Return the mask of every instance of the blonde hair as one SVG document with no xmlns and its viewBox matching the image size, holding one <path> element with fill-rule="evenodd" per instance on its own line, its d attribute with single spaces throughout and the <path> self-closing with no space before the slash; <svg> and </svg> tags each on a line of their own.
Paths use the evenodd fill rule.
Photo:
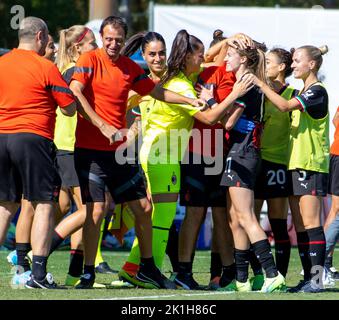
<svg viewBox="0 0 339 320">
<path fill-rule="evenodd" d="M 86 26 L 80 25 L 75 25 L 69 28 L 61 30 L 60 33 L 58 53 L 56 60 L 57 68 L 62 72 L 67 66 L 69 64 L 76 61 L 78 57 L 78 53 L 76 48 L 76 44 L 82 44 L 84 37 L 90 30 Z"/>
<path fill-rule="evenodd" d="M 245 56 L 247 59 L 247 63 L 246 67 L 253 73 L 262 81 L 266 82 L 267 84 L 266 71 L 265 54 L 263 50 L 258 48 L 247 47 L 247 48 L 242 50 L 238 49 L 237 50 L 240 56 Z"/>
<path fill-rule="evenodd" d="M 329 50 L 328 46 L 326 45 L 320 46 L 322 47 L 317 47 L 309 45 L 305 45 L 298 48 L 298 49 L 302 49 L 306 51 L 311 60 L 314 60 L 316 64 L 316 70 L 317 72 L 320 68 L 322 64 L 323 60 L 322 56 L 328 52 Z"/>
</svg>

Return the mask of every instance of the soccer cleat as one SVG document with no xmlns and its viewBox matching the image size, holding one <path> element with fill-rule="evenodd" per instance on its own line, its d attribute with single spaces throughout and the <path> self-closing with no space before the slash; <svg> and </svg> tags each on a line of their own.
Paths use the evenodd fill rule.
<svg viewBox="0 0 339 320">
<path fill-rule="evenodd" d="M 251 292 L 251 285 L 249 280 L 243 283 L 244 282 L 240 282 L 234 279 L 231 283 L 224 287 L 217 289 L 217 291 L 234 292 Z"/>
<path fill-rule="evenodd" d="M 220 279 L 222 279 L 218 276 L 217 276 L 210 280 L 210 281 L 207 287 L 206 286 L 206 290 L 214 291 L 220 288 Z"/>
<path fill-rule="evenodd" d="M 331 267 L 329 270 L 330 273 L 333 280 L 338 281 L 339 279 L 339 273 L 336 269 L 335 267 Z"/>
<path fill-rule="evenodd" d="M 178 273 L 176 272 L 171 272 L 171 274 L 169 278 L 170 281 L 174 282 L 174 280 Z"/>
<path fill-rule="evenodd" d="M 178 273 L 174 280 L 175 284 L 176 284 L 186 290 L 201 290 L 202 288 L 195 280 L 192 273 Z"/>
<path fill-rule="evenodd" d="M 29 270 L 27 271 L 19 274 L 17 273 L 15 274 L 12 279 L 11 282 L 12 287 L 17 288 L 24 288 L 26 283 L 30 280 L 31 276 L 31 270 Z"/>
<path fill-rule="evenodd" d="M 7 258 L 8 263 L 12 265 L 12 266 L 16 266 L 18 262 L 18 259 L 16 250 L 13 250 L 8 254 L 6 260 Z M 26 257 L 31 265 L 32 262 L 32 251 L 29 251 Z"/>
<path fill-rule="evenodd" d="M 113 274 L 118 273 L 118 271 L 111 269 L 107 262 L 101 262 L 100 264 L 95 267 L 95 271 L 96 273 L 107 274 Z"/>
<path fill-rule="evenodd" d="M 17 264 L 17 255 L 16 250 L 11 251 L 9 254 L 8 253 L 6 260 L 7 258 L 8 263 L 13 266 L 16 266 Z"/>
<path fill-rule="evenodd" d="M 115 280 L 113 281 L 112 281 L 110 285 L 114 287 L 115 288 L 134 288 L 134 285 L 128 282 L 121 280 Z"/>
<path fill-rule="evenodd" d="M 278 271 L 278 275 L 277 276 L 272 278 L 268 278 L 266 277 L 263 285 L 261 291 L 263 293 L 270 293 L 276 291 L 286 291 L 286 288 L 285 279 Z"/>
<path fill-rule="evenodd" d="M 123 269 L 121 269 L 118 274 L 119 280 L 124 281 L 122 282 L 127 282 L 133 285 L 134 286 L 138 286 L 139 284 L 135 277 L 136 274 L 134 275 L 128 272 Z"/>
<path fill-rule="evenodd" d="M 263 274 L 260 274 L 256 275 L 250 279 L 251 287 L 252 287 L 252 291 L 260 291 L 262 288 L 265 280 Z"/>
<path fill-rule="evenodd" d="M 324 288 L 328 288 L 336 286 L 335 285 L 335 280 L 333 279 L 332 272 L 326 268 L 324 268 L 323 276 L 322 280 L 322 284 Z"/>
<path fill-rule="evenodd" d="M 79 283 L 75 285 L 75 289 L 92 289 L 94 284 L 95 278 L 95 276 L 88 273 L 89 274 L 84 274 L 80 277 L 80 281 Z"/>
<path fill-rule="evenodd" d="M 291 287 L 287 289 L 287 292 L 290 293 L 298 293 L 301 288 L 305 285 L 306 281 L 304 280 L 300 280 L 298 284 L 294 287 Z"/>
<path fill-rule="evenodd" d="M 323 288 L 322 288 L 313 281 L 311 280 L 307 280 L 309 281 L 303 281 L 303 285 L 301 285 L 299 286 L 299 290 L 293 293 L 319 293 L 323 292 Z"/>
<path fill-rule="evenodd" d="M 62 289 L 62 288 L 57 286 L 57 285 L 54 281 L 53 277 L 51 273 L 47 273 L 44 279 L 42 280 L 38 280 L 34 278 L 34 275 L 31 275 L 30 279 L 26 282 L 25 286 L 26 288 L 35 289 Z"/>
<path fill-rule="evenodd" d="M 74 277 L 69 274 L 67 274 L 65 281 L 65 286 L 73 286 L 77 285 L 80 281 L 80 277 Z"/>
<path fill-rule="evenodd" d="M 174 290 L 177 289 L 176 284 L 164 276 L 157 267 L 149 268 L 142 268 L 142 266 L 137 274 L 136 273 L 135 279 L 139 282 L 138 286 L 149 289 L 170 289 Z"/>
</svg>

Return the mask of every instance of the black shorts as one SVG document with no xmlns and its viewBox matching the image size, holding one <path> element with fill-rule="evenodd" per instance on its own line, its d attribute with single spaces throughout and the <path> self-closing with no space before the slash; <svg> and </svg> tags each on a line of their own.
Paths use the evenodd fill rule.
<svg viewBox="0 0 339 320">
<path fill-rule="evenodd" d="M 17 133 L 13 134 L 0 134 L 0 201 L 20 202 L 22 197 L 27 200 L 32 201 L 56 201 L 58 198 L 61 182 L 55 166 L 55 156 L 56 150 L 53 141 L 39 135 L 31 133 Z"/>
<path fill-rule="evenodd" d="M 290 191 L 291 191 L 291 195 L 300 196 L 304 195 L 325 196 L 327 195 L 328 183 L 328 173 L 322 173 L 318 172 L 296 169 L 289 171 L 289 175 L 290 183 L 292 187 Z"/>
<path fill-rule="evenodd" d="M 229 153 L 226 159 L 226 163 L 225 170 L 221 182 L 221 186 L 232 187 L 240 187 L 249 189 L 254 190 L 255 185 L 260 166 L 261 158 L 258 150 L 254 148 L 249 148 L 247 152 L 241 155 Z"/>
<path fill-rule="evenodd" d="M 56 159 L 56 166 L 60 177 L 62 182 L 61 185 L 66 188 L 74 187 L 78 187 L 79 185 L 79 180 L 75 169 L 74 158 L 74 152 L 65 150 L 57 150 Z"/>
<path fill-rule="evenodd" d="M 121 164 L 117 163 L 114 151 L 100 151 L 80 148 L 76 148 L 74 154 L 75 166 L 79 179 L 81 190 L 82 199 L 83 203 L 90 202 L 101 202 L 105 201 L 105 189 L 106 185 L 116 204 L 141 199 L 146 197 L 146 190 L 142 170 L 139 164 L 129 164 L 131 163 Z"/>
<path fill-rule="evenodd" d="M 259 173 L 257 177 L 255 188 L 255 198 L 264 200 L 268 199 L 277 198 L 288 197 L 289 193 L 288 177 L 286 164 L 284 165 L 268 161 L 262 159 L 260 168 Z"/>
<path fill-rule="evenodd" d="M 339 196 L 339 156 L 331 154 L 330 161 L 329 179 L 328 188 L 328 193 L 332 195 Z"/>
<path fill-rule="evenodd" d="M 220 173 L 213 175 L 207 173 L 206 169 L 218 168 L 218 164 L 213 163 L 211 164 L 207 164 L 201 160 L 201 164 L 195 164 L 191 161 L 186 164 L 181 164 L 181 175 L 180 198 L 180 206 L 205 207 L 226 207 L 226 188 L 221 186 L 220 185 L 221 178 L 224 170 L 224 161 L 221 157 L 220 160 L 221 168 Z M 190 153 L 190 161 L 192 157 Z"/>
</svg>

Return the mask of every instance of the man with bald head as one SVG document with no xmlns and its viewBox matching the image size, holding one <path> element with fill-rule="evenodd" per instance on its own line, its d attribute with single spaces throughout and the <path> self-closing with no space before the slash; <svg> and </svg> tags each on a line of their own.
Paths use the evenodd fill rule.
<svg viewBox="0 0 339 320">
<path fill-rule="evenodd" d="M 54 227 L 54 205 L 60 186 L 59 179 L 54 164 L 55 151 L 53 141 L 57 105 L 64 115 L 71 116 L 75 113 L 76 105 L 72 94 L 55 65 L 43 57 L 48 40 L 48 28 L 44 21 L 35 17 L 27 17 L 21 22 L 18 35 L 19 39 L 19 47 L 0 58 L 0 208 L 0 245 L 4 241 L 10 221 L 17 209 L 22 198 L 32 202 L 35 211 L 31 232 L 31 244 L 33 253 L 32 270 L 23 270 L 23 279 L 28 280 L 25 287 L 46 289 L 57 288 L 52 275 L 46 272 L 47 258 L 50 246 L 52 231 Z"/>
</svg>

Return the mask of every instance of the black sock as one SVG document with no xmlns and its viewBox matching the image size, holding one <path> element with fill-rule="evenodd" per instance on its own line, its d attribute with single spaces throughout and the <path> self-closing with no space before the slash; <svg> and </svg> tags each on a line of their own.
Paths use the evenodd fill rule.
<svg viewBox="0 0 339 320">
<path fill-rule="evenodd" d="M 72 276 L 73 277 L 80 277 L 82 273 L 83 269 L 83 265 L 84 259 L 83 250 L 71 249 L 70 258 L 70 262 L 68 274 Z"/>
<path fill-rule="evenodd" d="M 277 276 L 278 275 L 278 271 L 275 264 L 270 245 L 268 239 L 263 239 L 252 244 L 254 252 L 260 263 L 265 272 L 267 278 L 272 278 Z"/>
<path fill-rule="evenodd" d="M 221 258 L 219 253 L 215 252 L 211 252 L 210 271 L 210 280 L 214 279 L 216 277 L 220 277 L 223 271 L 223 268 Z"/>
<path fill-rule="evenodd" d="M 17 262 L 17 265 L 23 268 L 24 273 L 25 272 L 31 269 L 30 266 L 29 261 L 26 256 L 31 249 L 31 244 L 29 243 L 16 243 Z"/>
<path fill-rule="evenodd" d="M 247 281 L 248 277 L 249 257 L 249 250 L 240 250 L 236 249 L 234 250 L 236 269 L 236 280 L 243 283 Z"/>
<path fill-rule="evenodd" d="M 46 270 L 47 266 L 47 261 L 48 257 L 42 256 L 37 256 L 33 255 L 32 266 L 32 273 L 35 279 L 39 280 L 43 280 L 46 276 L 47 272 Z"/>
<path fill-rule="evenodd" d="M 305 230 L 304 232 L 297 232 L 297 238 L 299 255 L 300 257 L 304 273 L 304 280 L 306 281 L 310 280 L 311 276 L 310 275 L 311 267 L 311 263 L 309 255 L 309 238 L 308 234 Z"/>
<path fill-rule="evenodd" d="M 249 262 L 254 275 L 257 275 L 262 274 L 262 267 L 254 252 L 253 248 L 252 244 L 249 250 Z"/>
<path fill-rule="evenodd" d="M 309 239 L 309 254 L 312 268 L 315 267 L 315 270 L 311 270 L 311 277 L 316 276 L 320 271 L 322 275 L 322 273 L 325 261 L 326 245 L 326 240 L 323 228 L 322 226 L 314 228 L 308 229 L 306 231 L 308 235 Z"/>
<path fill-rule="evenodd" d="M 90 274 L 92 278 L 93 276 L 95 279 L 95 269 L 94 265 L 84 265 L 84 274 Z"/>
<path fill-rule="evenodd" d="M 223 266 L 222 269 L 222 275 L 219 282 L 220 287 L 224 287 L 231 283 L 235 278 L 236 276 L 236 266 L 234 262 L 233 264 L 232 264 L 228 266 Z"/>
<path fill-rule="evenodd" d="M 49 255 L 53 253 L 60 245 L 64 240 L 64 238 L 63 238 L 55 231 L 53 231 L 51 247 L 50 250 Z"/>
<path fill-rule="evenodd" d="M 156 269 L 156 268 L 153 256 L 149 258 L 141 258 L 140 261 L 140 269 L 152 270 Z"/>
<path fill-rule="evenodd" d="M 179 262 L 178 268 L 178 272 L 182 274 L 183 273 L 192 273 L 192 262 Z"/>
<path fill-rule="evenodd" d="M 178 272 L 178 232 L 174 223 L 173 222 L 169 231 L 169 235 L 166 249 L 166 253 L 168 256 L 170 260 L 172 267 L 173 272 Z"/>
<path fill-rule="evenodd" d="M 329 269 L 333 266 L 333 256 L 331 255 L 327 255 L 326 259 L 325 260 L 325 265 L 326 269 L 330 270 Z"/>
<path fill-rule="evenodd" d="M 270 222 L 275 242 L 275 252 L 276 264 L 277 268 L 282 275 L 286 277 L 287 272 L 289 263 L 291 248 L 291 244 L 287 229 L 287 219 L 270 219 Z"/>
</svg>

